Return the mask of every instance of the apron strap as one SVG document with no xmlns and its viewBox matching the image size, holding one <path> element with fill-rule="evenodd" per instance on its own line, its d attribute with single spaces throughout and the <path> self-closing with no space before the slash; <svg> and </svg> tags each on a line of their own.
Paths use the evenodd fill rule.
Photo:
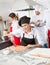
<svg viewBox="0 0 50 65">
<path fill-rule="evenodd" d="M 23 34 L 23 39 L 24 37 L 24 32 Z"/>
</svg>

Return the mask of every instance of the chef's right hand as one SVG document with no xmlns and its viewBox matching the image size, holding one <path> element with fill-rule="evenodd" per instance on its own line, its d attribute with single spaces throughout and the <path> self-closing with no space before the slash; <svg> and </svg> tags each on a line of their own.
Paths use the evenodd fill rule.
<svg viewBox="0 0 50 65">
<path fill-rule="evenodd" d="M 34 47 L 32 46 L 34 45 L 29 44 L 25 47 L 30 48 Z"/>
</svg>

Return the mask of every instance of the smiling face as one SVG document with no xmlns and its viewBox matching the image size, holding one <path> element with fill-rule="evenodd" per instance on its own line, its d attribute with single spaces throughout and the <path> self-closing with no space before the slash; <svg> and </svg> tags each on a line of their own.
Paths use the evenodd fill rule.
<svg viewBox="0 0 50 65">
<path fill-rule="evenodd" d="M 22 23 L 22 27 L 25 32 L 29 32 L 30 30 L 30 24 L 24 23 L 23 25 Z"/>
</svg>

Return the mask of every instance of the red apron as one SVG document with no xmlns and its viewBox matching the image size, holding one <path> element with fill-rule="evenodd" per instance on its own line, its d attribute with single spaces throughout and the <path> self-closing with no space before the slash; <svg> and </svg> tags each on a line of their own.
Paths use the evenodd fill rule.
<svg viewBox="0 0 50 65">
<path fill-rule="evenodd" d="M 48 30 L 48 46 L 50 49 L 50 30 Z"/>
<path fill-rule="evenodd" d="M 15 36 L 14 37 L 13 44 L 16 45 L 20 45 L 20 38 Z M 10 32 L 12 32 L 12 27 L 10 27 Z"/>
</svg>

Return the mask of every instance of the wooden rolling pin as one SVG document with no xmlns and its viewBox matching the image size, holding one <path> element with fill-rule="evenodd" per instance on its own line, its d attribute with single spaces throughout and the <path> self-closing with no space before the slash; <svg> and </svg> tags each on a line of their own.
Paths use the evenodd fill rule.
<svg viewBox="0 0 50 65">
<path fill-rule="evenodd" d="M 42 57 L 45 58 L 50 58 L 50 56 L 48 56 L 40 54 L 29 54 L 32 56 Z"/>
</svg>

